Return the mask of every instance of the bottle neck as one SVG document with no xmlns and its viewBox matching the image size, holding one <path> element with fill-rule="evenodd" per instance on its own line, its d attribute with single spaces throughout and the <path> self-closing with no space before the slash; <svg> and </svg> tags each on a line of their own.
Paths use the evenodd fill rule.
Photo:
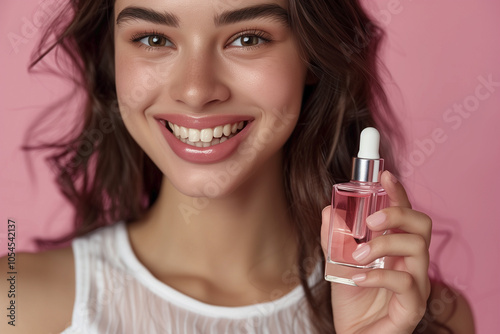
<svg viewBox="0 0 500 334">
<path fill-rule="evenodd" d="M 352 163 L 352 167 L 351 180 L 361 182 L 380 182 L 380 175 L 384 169 L 384 159 L 371 159 L 357 158 L 353 158 Z"/>
</svg>

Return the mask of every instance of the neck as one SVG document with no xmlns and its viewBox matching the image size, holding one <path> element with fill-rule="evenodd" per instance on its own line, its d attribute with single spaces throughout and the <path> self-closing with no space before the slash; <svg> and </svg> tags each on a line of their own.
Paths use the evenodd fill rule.
<svg viewBox="0 0 500 334">
<path fill-rule="evenodd" d="M 155 262 L 157 273 L 168 275 L 172 267 L 185 274 L 206 277 L 229 276 L 246 280 L 263 275 L 280 277 L 296 263 L 296 240 L 288 212 L 283 183 L 281 157 L 271 160 L 252 175 L 249 180 L 232 193 L 220 198 L 194 198 L 186 196 L 176 190 L 168 180 L 164 178 L 159 198 L 146 217 L 134 226 L 139 237 L 136 244 L 142 243 L 145 253 L 157 254 Z M 160 268 L 160 263 L 165 264 L 164 268 Z"/>
</svg>

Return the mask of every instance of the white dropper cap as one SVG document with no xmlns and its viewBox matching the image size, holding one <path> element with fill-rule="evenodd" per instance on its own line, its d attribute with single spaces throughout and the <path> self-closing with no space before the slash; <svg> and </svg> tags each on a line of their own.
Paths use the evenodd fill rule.
<svg viewBox="0 0 500 334">
<path fill-rule="evenodd" d="M 379 182 L 379 174 L 383 171 L 384 165 L 384 159 L 381 159 L 379 153 L 380 135 L 377 129 L 370 127 L 363 129 L 360 136 L 360 146 L 358 154 L 356 158 L 353 158 L 353 164 L 351 180 L 363 182 Z"/>
<path fill-rule="evenodd" d="M 378 130 L 372 127 L 367 127 L 361 132 L 360 139 L 360 144 L 359 151 L 357 155 L 358 158 L 369 159 L 380 159 L 379 152 L 380 135 Z"/>
</svg>

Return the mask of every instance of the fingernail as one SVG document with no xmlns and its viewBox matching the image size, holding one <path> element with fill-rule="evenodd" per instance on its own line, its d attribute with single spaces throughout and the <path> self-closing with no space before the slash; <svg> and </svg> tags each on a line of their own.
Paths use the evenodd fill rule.
<svg viewBox="0 0 500 334">
<path fill-rule="evenodd" d="M 398 181 L 397 178 L 391 173 L 388 171 L 387 171 L 389 175 L 391 182 L 393 182 L 395 185 Z"/>
<path fill-rule="evenodd" d="M 362 273 L 361 274 L 357 274 L 353 276 L 352 277 L 351 279 L 355 282 L 360 282 L 366 279 L 366 274 Z"/>
<path fill-rule="evenodd" d="M 374 227 L 375 227 L 379 226 L 385 222 L 387 217 L 385 213 L 381 211 L 378 211 L 371 215 L 366 218 L 366 223 L 371 226 Z"/>
<path fill-rule="evenodd" d="M 358 247 L 352 254 L 352 256 L 356 261 L 360 261 L 368 256 L 370 252 L 370 246 L 366 244 L 363 244 L 359 246 Z"/>
</svg>

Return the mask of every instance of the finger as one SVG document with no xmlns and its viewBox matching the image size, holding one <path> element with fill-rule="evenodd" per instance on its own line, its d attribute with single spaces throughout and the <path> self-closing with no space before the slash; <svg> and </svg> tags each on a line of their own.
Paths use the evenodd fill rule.
<svg viewBox="0 0 500 334">
<path fill-rule="evenodd" d="M 331 206 L 329 205 L 322 210 L 322 216 L 321 237 L 321 245 L 326 258 L 326 252 L 328 240 L 328 234 L 329 226 L 331 211 Z"/>
<path fill-rule="evenodd" d="M 367 217 L 366 221 L 369 228 L 374 231 L 382 231 L 392 229 L 398 229 L 405 232 L 418 235 L 424 238 L 428 249 L 430 244 L 432 228 L 432 220 L 427 214 L 404 207 L 390 207 L 381 210 Z"/>
<path fill-rule="evenodd" d="M 429 257 L 425 241 L 421 236 L 414 234 L 391 234 L 382 236 L 381 236 L 367 243 L 360 244 L 357 249 L 353 252 L 353 258 L 361 264 L 366 265 L 381 257 L 388 256 L 396 256 L 419 260 L 419 266 L 414 269 L 420 270 L 427 267 Z"/>
<path fill-rule="evenodd" d="M 405 190 L 401 183 L 397 179 L 393 174 L 388 171 L 384 171 L 381 176 L 381 185 L 385 190 L 387 194 L 389 201 L 389 206 L 400 206 L 410 208 L 412 207 Z"/>
<path fill-rule="evenodd" d="M 403 257 L 402 261 L 397 262 L 398 265 L 392 269 L 410 272 L 409 273 L 415 278 L 422 296 L 427 292 L 429 280 L 428 279 L 429 255 L 425 241 L 422 237 L 416 234 L 394 234 L 377 237 L 368 243 L 360 245 L 352 255 L 353 259 L 362 265 L 367 265 L 379 258 L 387 256 L 394 256 Z"/>
<path fill-rule="evenodd" d="M 401 306 L 393 308 L 394 312 L 402 312 L 399 314 L 394 314 L 392 318 L 394 322 L 401 321 L 401 322 L 406 321 L 409 317 L 419 319 L 422 317 L 425 312 L 426 304 L 426 297 L 421 295 L 418 289 L 414 278 L 407 272 L 382 269 L 374 269 L 362 274 L 358 274 L 352 277 L 352 279 L 358 287 L 385 288 L 395 293 L 395 297 Z M 398 324 L 403 326 L 403 323 Z"/>
<path fill-rule="evenodd" d="M 356 274 L 351 278 L 358 287 L 385 288 L 399 295 L 404 295 L 403 301 L 406 301 L 401 304 L 414 305 L 420 303 L 421 296 L 416 286 L 414 278 L 408 272 L 384 269 L 373 269 L 360 274 Z"/>
</svg>

